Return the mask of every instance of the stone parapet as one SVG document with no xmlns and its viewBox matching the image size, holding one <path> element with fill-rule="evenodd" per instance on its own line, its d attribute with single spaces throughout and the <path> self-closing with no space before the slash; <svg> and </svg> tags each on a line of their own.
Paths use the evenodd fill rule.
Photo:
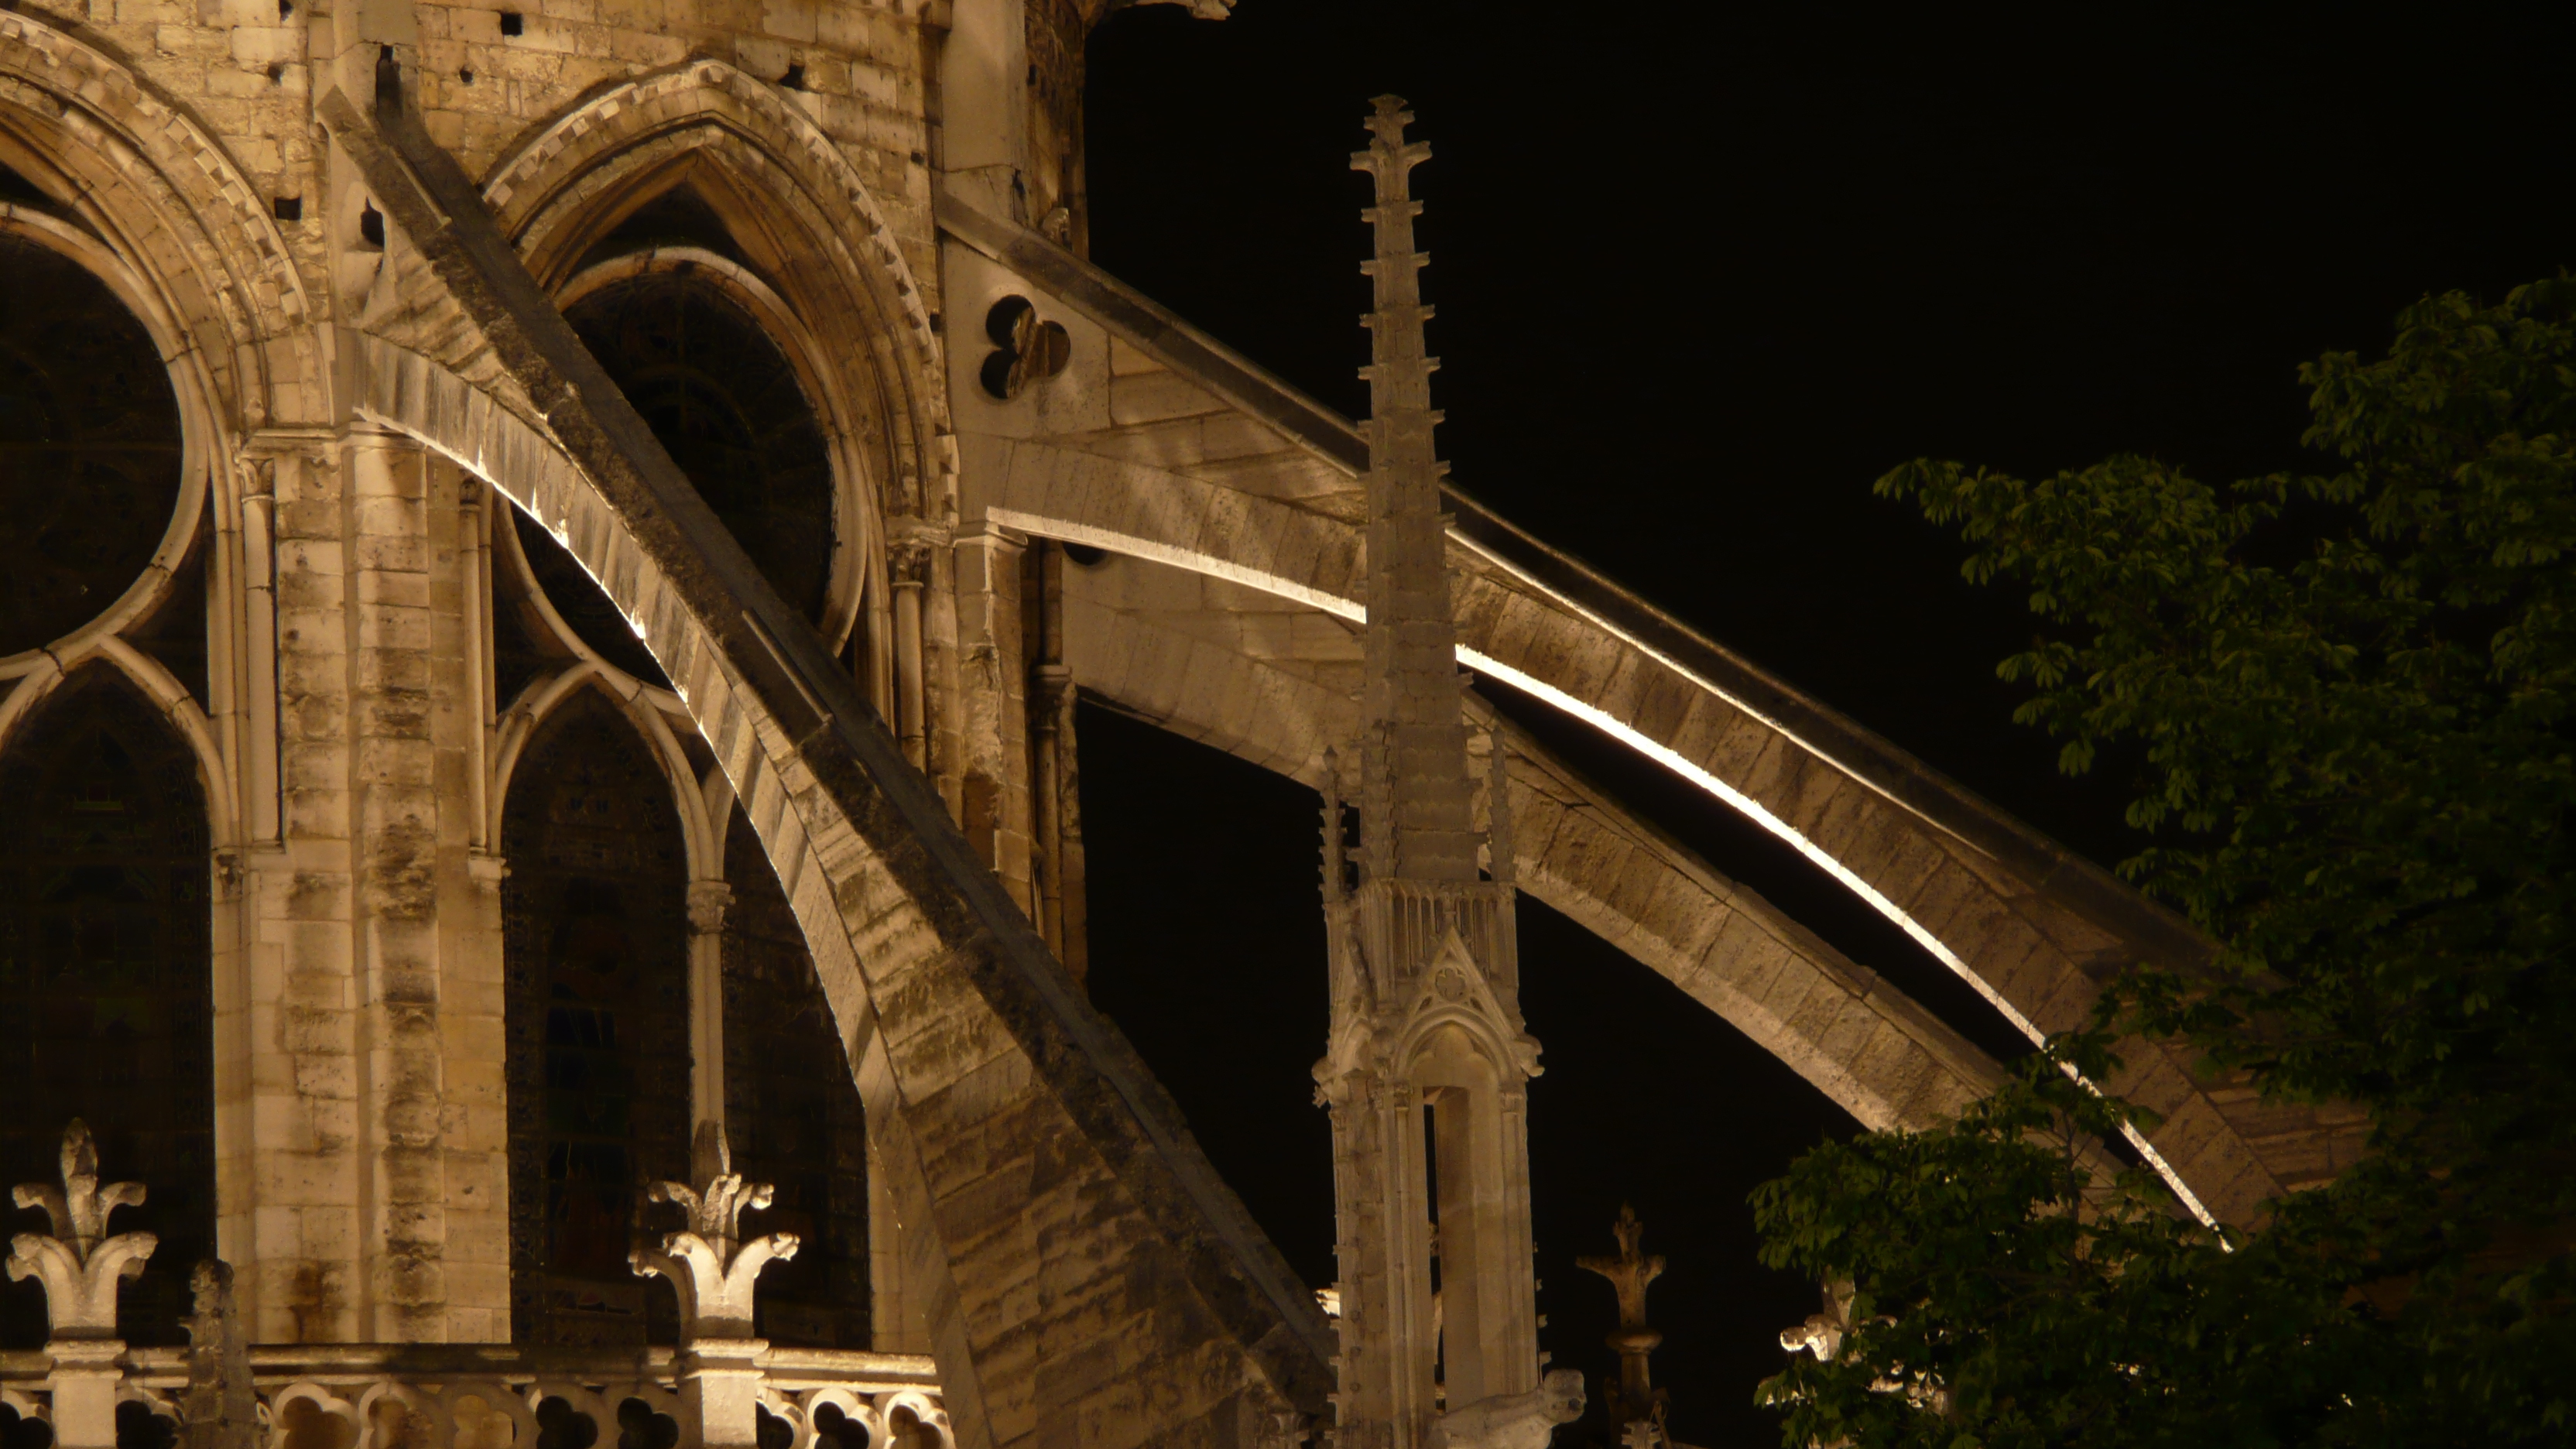
<svg viewBox="0 0 2576 1449">
<path fill-rule="evenodd" d="M 531 1445 L 581 1419 L 601 1443 L 614 1440 L 639 1417 L 668 1420 L 683 1445 L 701 1441 L 685 1418 L 684 1353 L 671 1347 L 632 1351 L 373 1343 L 249 1346 L 248 1364 L 262 1418 L 288 1442 L 333 1442 L 401 1443 L 419 1449 L 499 1449 L 510 1444 Z M 863 1449 L 847 1430 L 864 1432 L 864 1449 L 955 1449 L 934 1366 L 927 1356 L 839 1350 L 765 1348 L 753 1358 L 760 1412 L 792 1433 L 789 1449 L 812 1449 L 821 1432 L 832 1432 L 842 1449 Z M 115 1402 L 136 1404 L 177 1431 L 189 1428 L 190 1349 L 129 1348 L 100 1366 Z M 40 1352 L 0 1352 L 0 1404 L 20 1418 L 52 1421 L 55 1411 L 54 1356 Z"/>
</svg>

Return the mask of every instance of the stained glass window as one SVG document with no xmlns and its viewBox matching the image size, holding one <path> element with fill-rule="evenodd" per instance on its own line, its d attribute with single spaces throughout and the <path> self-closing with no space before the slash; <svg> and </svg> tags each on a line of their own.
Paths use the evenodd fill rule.
<svg viewBox="0 0 2576 1449">
<path fill-rule="evenodd" d="M 688 1177 L 690 1053 L 688 1047 L 686 863 L 671 787 L 635 727 L 596 691 L 584 691 L 541 726 L 515 770 L 503 819 L 509 872 L 504 885 L 514 1340 L 522 1343 L 624 1345 L 673 1341 L 676 1305 L 667 1286 L 635 1277 L 628 1265 L 647 1182 Z"/>
<path fill-rule="evenodd" d="M 116 1213 L 113 1229 L 155 1231 L 161 1240 L 142 1277 L 120 1288 L 120 1326 L 128 1342 L 182 1344 L 191 1268 L 213 1253 L 215 1221 L 208 825 L 196 756 L 149 701 L 110 666 L 93 663 L 40 703 L 0 754 L 0 1103 L 0 1186 L 58 1181 L 61 1133 L 74 1116 L 92 1128 L 106 1180 L 143 1182 L 147 1202 Z M 0 1347 L 34 1347 L 47 1336 L 43 1296 L 33 1281 L 0 1289 Z M 39 1214 L 20 1213 L 14 1231 L 47 1231 Z"/>
<path fill-rule="evenodd" d="M 752 827 L 738 809 L 727 835 L 725 875 L 734 892 L 722 943 L 727 1120 L 736 1169 L 777 1189 L 773 1209 L 746 1217 L 745 1232 L 795 1232 L 802 1240 L 797 1258 L 765 1269 L 755 1298 L 759 1333 L 781 1345 L 866 1348 L 870 1340 L 864 1116 L 850 1067 L 804 939 Z"/>
<path fill-rule="evenodd" d="M 820 618 L 829 583 L 834 534 L 832 470 L 827 443 L 788 358 L 749 313 L 705 277 L 669 269 L 614 282 L 569 307 L 566 317 L 698 491 L 785 600 L 809 618 Z"/>
<path fill-rule="evenodd" d="M 75 630 L 116 600 L 149 563 L 168 527 L 181 482 L 181 423 L 172 384 L 150 336 L 98 277 L 67 257 L 24 238 L 0 232 L 0 516 L 10 520 L 0 531 L 0 655 L 35 647 Z"/>
</svg>

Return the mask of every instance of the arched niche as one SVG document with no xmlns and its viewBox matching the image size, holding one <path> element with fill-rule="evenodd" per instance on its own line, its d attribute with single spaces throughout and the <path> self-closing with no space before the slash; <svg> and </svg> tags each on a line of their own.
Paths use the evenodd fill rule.
<svg viewBox="0 0 2576 1449">
<path fill-rule="evenodd" d="M 1472 1402 L 1498 1390 L 1517 1366 L 1498 1362 L 1494 1347 L 1507 1341 L 1511 1305 L 1479 1301 L 1482 1285 L 1510 1281 L 1490 1260 L 1502 1253 L 1527 1251 L 1527 1237 L 1508 1216 L 1526 1212 L 1525 1168 L 1516 1175 L 1507 1155 L 1527 1153 L 1517 1074 L 1504 1072 L 1470 1025 L 1443 1022 L 1424 1033 L 1412 1048 L 1407 1076 L 1423 1107 L 1421 1156 L 1425 1174 L 1425 1199 L 1431 1208 L 1440 1297 L 1441 1376 L 1455 1402 Z"/>
<path fill-rule="evenodd" d="M 144 1182 L 146 1202 L 119 1212 L 116 1229 L 153 1231 L 161 1240 L 142 1277 L 119 1288 L 120 1331 L 140 1345 L 184 1344 L 191 1268 L 214 1251 L 215 1173 L 209 822 L 198 752 L 120 669 L 103 660 L 79 669 L 44 695 L 0 744 L 0 1103 L 0 1185 L 58 1182 L 62 1133 L 76 1116 L 91 1126 L 108 1180 Z M 33 1348 L 47 1336 L 43 1298 L 29 1282 L 0 1295 L 0 1348 Z"/>
</svg>

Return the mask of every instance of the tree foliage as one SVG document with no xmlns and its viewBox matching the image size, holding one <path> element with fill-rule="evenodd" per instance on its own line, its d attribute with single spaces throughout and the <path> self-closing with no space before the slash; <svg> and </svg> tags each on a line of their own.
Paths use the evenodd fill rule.
<svg viewBox="0 0 2576 1449">
<path fill-rule="evenodd" d="M 1953 463 L 1915 461 L 1876 485 L 1965 535 L 1970 579 L 2022 584 L 2043 634 L 1999 671 L 2034 688 L 2016 717 L 2056 735 L 2069 773 L 2111 758 L 2140 760 L 2128 818 L 2147 844 L 2122 872 L 2196 921 L 2221 947 L 2215 966 L 2138 965 L 2110 985 L 2088 1029 L 2053 1042 L 1998 1095 L 1943 1129 L 1825 1146 L 1756 1195 L 1769 1263 L 1852 1284 L 1852 1328 L 1833 1362 L 1800 1359 L 1764 1391 L 1785 1409 L 1788 1444 L 1927 1445 L 2523 1444 L 2576 1442 L 2576 1105 L 2576 881 L 2568 826 L 2576 778 L 2576 279 L 2526 285 L 2490 308 L 2453 293 L 2409 307 L 2385 359 L 2334 353 L 2302 368 L 2326 471 L 2211 488 L 2161 461 L 2125 456 L 2035 483 Z M 2360 1104 L 2375 1124 L 2365 1161 L 2238 1236 L 2178 1216 L 2150 1180 L 2090 1167 L 2071 1145 L 2113 1135 L 2132 1109 L 2092 1095 L 2065 1068 L 2099 1081 L 2120 1038 L 2185 1036 L 2216 1066 L 2243 1068 L 2275 1100 Z"/>
</svg>

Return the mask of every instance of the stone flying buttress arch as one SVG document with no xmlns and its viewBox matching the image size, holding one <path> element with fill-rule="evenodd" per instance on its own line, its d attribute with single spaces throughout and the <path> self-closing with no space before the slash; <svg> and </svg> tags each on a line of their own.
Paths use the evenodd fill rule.
<svg viewBox="0 0 2576 1449">
<path fill-rule="evenodd" d="M 1789 1066 L 1869 1129 L 1923 1130 L 1951 1116 L 2001 1081 L 2001 1070 L 1984 1052 L 1772 906 L 1581 780 L 1543 746 L 1470 696 L 1471 722 L 1507 752 L 1518 886 L 1665 977 Z M 1333 640 L 1289 658 L 1258 656 L 1241 645 L 1246 636 L 1272 639 L 1291 630 L 1192 628 L 1220 608 L 1239 618 L 1284 608 L 1244 587 L 1211 598 L 1170 568 L 1115 557 L 1066 574 L 1067 663 L 1086 691 L 1125 712 L 1314 787 L 1323 781 L 1323 749 L 1355 732 L 1358 714 L 1349 693 L 1326 673 Z"/>
<path fill-rule="evenodd" d="M 1459 664 L 1541 698 L 1648 755 L 1762 825 L 1867 900 L 1979 989 L 2035 1040 L 2078 1022 L 2096 991 L 2083 968 L 2124 943 L 1959 844 L 1815 754 L 1786 731 L 1522 578 L 1497 579 L 1477 568 L 1484 558 L 1452 539 L 1452 564 L 1460 617 Z M 1359 530 L 1338 519 L 1153 468 L 1034 442 L 967 439 L 970 459 L 1007 450 L 982 471 L 984 517 L 1022 532 L 1115 551 L 1294 599 L 1345 620 L 1363 619 Z M 2153 1044 L 2130 1043 L 2131 1068 L 2105 1085 L 2166 1114 L 2164 1126 L 2134 1142 L 2200 1216 L 2242 1222 L 2281 1187 L 2177 1062 Z M 1710 757 L 1675 746 L 1706 734 L 1736 750 Z M 1876 866 L 1909 868 L 1911 892 L 1889 890 Z M 1854 859 L 1853 845 L 1880 846 L 1893 860 Z"/>
<path fill-rule="evenodd" d="M 403 303 L 357 345 L 361 415 L 424 442 L 501 489 L 565 545 L 630 620 L 671 679 L 737 794 L 805 934 L 874 1124 L 885 1125 L 881 1153 L 958 1442 L 967 1448 L 1022 1443 L 1085 1412 L 1132 1415 L 1145 1442 L 1196 1438 L 1282 1410 L 1321 1415 L 1330 1378 L 1321 1314 L 1191 1141 L 1176 1109 L 1115 1030 L 1085 1003 L 817 639 L 786 609 L 578 344 L 461 174 L 395 100 L 373 120 L 336 92 L 321 104 L 325 125 L 362 168 L 398 234 L 386 264 Z M 1122 1371 L 1094 1378 L 1056 1373 L 1063 1363 L 1114 1342 Z M 1024 1269 L 1042 1260 L 1056 1265 L 1033 1290 Z"/>
<path fill-rule="evenodd" d="M 2214 948 L 2182 921 L 1830 709 L 1450 488 L 1449 555 L 1461 664 L 1545 699 L 1660 763 L 1770 831 L 1911 935 L 2035 1038 L 2080 1024 L 2099 994 L 2098 979 L 2125 960 L 2152 959 L 2194 969 Z M 1361 617 L 1363 566 L 1356 479 L 1368 462 L 1354 426 L 1095 267 L 1019 228 L 942 197 L 939 221 L 952 246 L 997 264 L 1031 297 L 1077 328 L 1074 390 L 1102 398 L 1098 424 L 1043 432 L 1027 417 L 959 403 L 966 521 L 985 520 L 1042 536 L 1109 549 L 1257 588 L 1345 619 Z M 2138 1145 L 2203 1216 L 2247 1224 L 2281 1191 L 2329 1179 L 2359 1153 L 2368 1125 L 2349 1109 L 2264 1103 L 2242 1079 L 2195 1080 L 2187 1047 L 2130 1041 L 2124 1069 L 2102 1085 L 2163 1116 Z"/>
</svg>

